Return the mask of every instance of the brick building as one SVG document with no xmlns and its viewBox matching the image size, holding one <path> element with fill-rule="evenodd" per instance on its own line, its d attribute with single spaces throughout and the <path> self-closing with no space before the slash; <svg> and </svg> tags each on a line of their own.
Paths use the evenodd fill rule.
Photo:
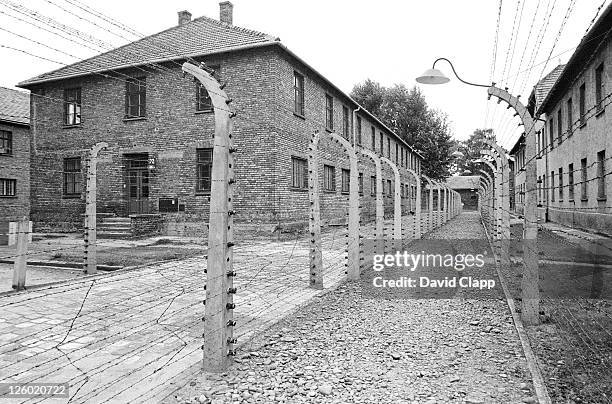
<svg viewBox="0 0 612 404">
<path fill-rule="evenodd" d="M 30 190 L 29 186 L 30 158 L 29 115 L 30 110 L 29 95 L 24 92 L 0 87 L 0 227 L 0 233 L 6 233 L 2 230 L 7 226 L 7 222 L 14 221 L 29 215 L 30 204 L 29 199 Z"/>
<path fill-rule="evenodd" d="M 480 181 L 480 176 L 461 176 L 456 175 L 446 179 L 446 185 L 460 194 L 464 210 L 477 210 L 478 206 L 478 192 Z"/>
<path fill-rule="evenodd" d="M 543 157 L 538 164 L 538 177 L 541 181 L 540 196 L 547 220 L 596 231 L 612 233 L 612 204 L 609 198 L 612 191 L 611 159 L 612 155 L 612 121 L 610 108 L 612 84 L 612 43 L 610 33 L 612 29 L 612 4 L 608 6 L 581 42 L 544 99 L 537 107 L 536 113 L 546 121 L 546 128 L 539 140 L 538 145 Z"/>
<path fill-rule="evenodd" d="M 333 131 L 404 166 L 420 171 L 420 156 L 388 128 L 282 44 L 278 38 L 232 25 L 232 3 L 222 2 L 219 22 L 205 16 L 193 20 L 187 11 L 180 12 L 178 26 L 97 56 L 22 82 L 20 86 L 32 91 L 32 217 L 37 227 L 74 228 L 80 224 L 85 205 L 82 196 L 84 161 L 87 151 L 95 142 L 106 141 L 110 146 L 101 152 L 98 167 L 98 212 L 133 218 L 151 217 L 160 221 L 166 233 L 192 234 L 202 230 L 208 218 L 214 119 L 208 93 L 182 74 L 180 66 L 184 61 L 205 62 L 226 85 L 225 90 L 233 100 L 231 106 L 237 113 L 232 134 L 236 145 L 236 194 L 234 198 L 237 222 L 267 224 L 275 229 L 306 224 L 308 206 L 306 152 L 313 131 Z M 348 160 L 334 143 L 325 138 L 321 143 L 321 206 L 323 220 L 344 220 L 348 196 Z M 374 215 L 374 165 L 364 158 L 359 168 L 363 213 Z M 392 211 L 393 172 L 385 166 L 384 176 L 386 206 Z M 402 188 L 406 210 L 415 188 L 406 175 Z"/>
</svg>

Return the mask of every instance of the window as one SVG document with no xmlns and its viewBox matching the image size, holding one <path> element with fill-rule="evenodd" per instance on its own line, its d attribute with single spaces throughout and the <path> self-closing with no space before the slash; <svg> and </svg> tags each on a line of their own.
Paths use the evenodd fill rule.
<svg viewBox="0 0 612 404">
<path fill-rule="evenodd" d="M 586 88 L 585 84 L 582 84 L 579 90 L 579 107 L 580 121 L 581 125 L 587 124 L 586 123 L 586 92 Z"/>
<path fill-rule="evenodd" d="M 14 179 L 10 179 L 0 178 L 0 197 L 12 197 L 16 196 L 16 180 Z"/>
<path fill-rule="evenodd" d="M 588 189 L 587 177 L 588 173 L 587 164 L 587 160 L 588 159 L 585 158 L 581 159 L 581 200 L 585 201 L 588 200 L 588 193 L 587 195 Z"/>
<path fill-rule="evenodd" d="M 390 137 L 387 137 L 387 156 L 390 160 L 391 156 L 391 141 Z"/>
<path fill-rule="evenodd" d="M 384 151 L 384 136 L 382 132 L 380 132 L 380 155 L 383 155 Z"/>
<path fill-rule="evenodd" d="M 342 187 L 341 191 L 344 193 L 348 193 L 350 190 L 350 170 L 344 169 L 342 169 Z"/>
<path fill-rule="evenodd" d="M 601 111 L 603 108 L 602 104 L 604 91 L 604 85 L 605 81 L 603 77 L 604 73 L 604 67 L 603 63 L 596 68 L 595 73 L 595 99 L 597 111 Z"/>
<path fill-rule="evenodd" d="M 563 169 L 561 166 L 558 170 L 559 186 L 558 195 L 559 193 L 559 201 L 562 201 L 564 197 L 563 180 Z"/>
<path fill-rule="evenodd" d="M 324 190 L 327 191 L 335 191 L 336 187 L 335 174 L 335 167 L 327 165 L 324 165 Z"/>
<path fill-rule="evenodd" d="M 392 188 L 392 183 L 390 179 L 388 179 L 387 182 L 387 194 L 389 197 L 392 196 L 393 193 Z"/>
<path fill-rule="evenodd" d="M 358 180 L 358 186 L 359 194 L 362 195 L 363 195 L 364 189 L 363 179 L 364 179 L 363 173 L 359 173 Z"/>
<path fill-rule="evenodd" d="M 291 186 L 294 188 L 303 189 L 307 189 L 308 185 L 308 165 L 307 160 L 300 158 L 296 157 L 292 157 L 292 181 Z"/>
<path fill-rule="evenodd" d="M 11 155 L 12 153 L 12 132 L 3 130 L 0 130 L 0 155 Z"/>
<path fill-rule="evenodd" d="M 196 193 L 211 193 L 211 185 L 213 157 L 213 148 L 203 148 L 201 149 L 196 149 Z"/>
<path fill-rule="evenodd" d="M 212 101 L 208 92 L 204 86 L 199 81 L 196 85 L 196 111 L 200 112 L 203 111 L 213 111 Z"/>
<path fill-rule="evenodd" d="M 557 115 L 557 132 L 558 144 L 560 145 L 562 142 L 562 113 L 561 109 L 559 109 Z"/>
<path fill-rule="evenodd" d="M 377 150 L 376 149 L 376 140 L 375 129 L 372 125 L 371 130 L 371 146 L 373 151 Z"/>
<path fill-rule="evenodd" d="M 358 145 L 361 145 L 362 143 L 362 122 L 361 117 L 357 116 L 357 126 L 356 141 Z"/>
<path fill-rule="evenodd" d="M 347 107 L 343 105 L 343 137 L 347 139 L 349 139 L 350 134 L 349 115 L 349 111 Z"/>
<path fill-rule="evenodd" d="M 294 113 L 300 116 L 304 117 L 304 76 L 294 71 Z"/>
<path fill-rule="evenodd" d="M 397 142 L 396 141 L 395 148 L 395 160 L 396 166 L 399 162 L 399 146 Z"/>
<path fill-rule="evenodd" d="M 82 187 L 81 157 L 74 158 L 64 158 L 64 169 L 63 173 L 64 181 L 64 195 L 69 196 L 80 196 Z"/>
<path fill-rule="evenodd" d="M 376 178 L 375 176 L 371 176 L 371 183 L 370 181 L 371 189 L 371 196 L 375 196 L 376 194 Z"/>
<path fill-rule="evenodd" d="M 334 126 L 333 119 L 333 106 L 334 100 L 332 96 L 326 94 L 326 127 L 329 131 L 333 131 Z"/>
<path fill-rule="evenodd" d="M 567 127 L 568 137 L 572 135 L 573 129 L 573 102 L 571 97 L 567 101 Z"/>
<path fill-rule="evenodd" d="M 597 153 L 597 173 L 598 195 L 598 199 L 606 199 L 606 186 L 605 182 L 606 178 L 605 163 L 605 149 Z"/>
<path fill-rule="evenodd" d="M 554 147 L 554 123 L 552 117 L 549 123 L 549 137 L 550 149 L 551 151 Z"/>
<path fill-rule="evenodd" d="M 129 79 L 126 82 L 126 111 L 125 118 L 132 118 L 145 117 L 146 113 L 146 78 L 144 77 Z"/>
<path fill-rule="evenodd" d="M 569 164 L 568 169 L 568 198 L 571 202 L 572 201 L 574 200 L 574 166 L 573 164 Z"/>
<path fill-rule="evenodd" d="M 81 124 L 81 88 L 73 88 L 71 89 L 64 89 L 64 125 L 77 125 Z"/>
<path fill-rule="evenodd" d="M 551 187 L 551 201 L 555 202 L 555 172 L 553 171 L 551 171 L 550 181 Z"/>
</svg>

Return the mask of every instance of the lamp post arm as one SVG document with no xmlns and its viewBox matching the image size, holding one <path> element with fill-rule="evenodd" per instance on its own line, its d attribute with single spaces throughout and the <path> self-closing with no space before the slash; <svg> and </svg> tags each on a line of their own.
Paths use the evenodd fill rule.
<svg viewBox="0 0 612 404">
<path fill-rule="evenodd" d="M 445 58 L 439 58 L 434 61 L 432 69 L 433 68 L 435 68 L 436 63 L 439 61 L 443 60 L 447 62 L 451 67 L 453 72 L 457 78 L 458 79 L 463 83 L 468 85 L 487 88 L 492 87 L 489 85 L 478 84 L 474 83 L 468 82 L 462 79 L 457 73 L 452 63 L 449 59 Z"/>
</svg>

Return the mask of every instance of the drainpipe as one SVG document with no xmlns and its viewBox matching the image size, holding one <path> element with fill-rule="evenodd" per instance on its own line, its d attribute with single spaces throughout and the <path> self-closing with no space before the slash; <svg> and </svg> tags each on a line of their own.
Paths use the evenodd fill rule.
<svg viewBox="0 0 612 404">
<path fill-rule="evenodd" d="M 359 112 L 361 109 L 360 105 L 357 109 L 353 110 L 353 133 L 353 146 L 355 147 L 357 146 L 356 139 L 356 134 L 357 112 Z"/>
</svg>

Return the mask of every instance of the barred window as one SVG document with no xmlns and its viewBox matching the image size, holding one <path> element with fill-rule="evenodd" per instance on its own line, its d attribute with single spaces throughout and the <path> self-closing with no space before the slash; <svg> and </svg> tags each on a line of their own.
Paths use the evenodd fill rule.
<svg viewBox="0 0 612 404">
<path fill-rule="evenodd" d="M 11 155 L 13 151 L 12 132 L 3 130 L 0 130 L 0 155 Z"/>
<path fill-rule="evenodd" d="M 67 125 L 76 125 L 81 124 L 81 88 L 73 88 L 71 89 L 64 89 L 64 123 Z"/>
<path fill-rule="evenodd" d="M 213 148 L 202 148 L 200 149 L 196 149 L 196 193 L 210 193 L 211 191 L 213 156 Z"/>
<path fill-rule="evenodd" d="M 74 158 L 64 158 L 64 168 L 63 172 L 64 182 L 64 195 L 69 196 L 80 196 L 82 188 L 81 157 Z"/>
<path fill-rule="evenodd" d="M 336 187 L 335 174 L 335 167 L 327 165 L 324 165 L 324 190 L 329 191 L 335 191 Z"/>
<path fill-rule="evenodd" d="M 344 169 L 342 169 L 342 192 L 347 194 L 350 190 L 350 170 Z"/>
<path fill-rule="evenodd" d="M 326 128 L 331 131 L 333 131 L 334 126 L 333 117 L 333 112 L 334 114 L 333 108 L 334 100 L 332 96 L 327 94 L 326 95 Z"/>
<path fill-rule="evenodd" d="M 349 111 L 347 107 L 343 105 L 343 137 L 349 140 L 350 132 L 349 115 Z"/>
<path fill-rule="evenodd" d="M 10 179 L 0 178 L 0 197 L 11 197 L 16 196 L 16 180 L 14 179 Z"/>
<path fill-rule="evenodd" d="M 295 188 L 304 189 L 308 188 L 308 167 L 307 160 L 300 158 L 296 157 L 292 157 L 292 179 L 291 186 Z"/>
<path fill-rule="evenodd" d="M 126 80 L 126 108 L 125 117 L 128 118 L 146 117 L 146 77 L 141 77 L 139 78 L 133 78 Z"/>
</svg>

